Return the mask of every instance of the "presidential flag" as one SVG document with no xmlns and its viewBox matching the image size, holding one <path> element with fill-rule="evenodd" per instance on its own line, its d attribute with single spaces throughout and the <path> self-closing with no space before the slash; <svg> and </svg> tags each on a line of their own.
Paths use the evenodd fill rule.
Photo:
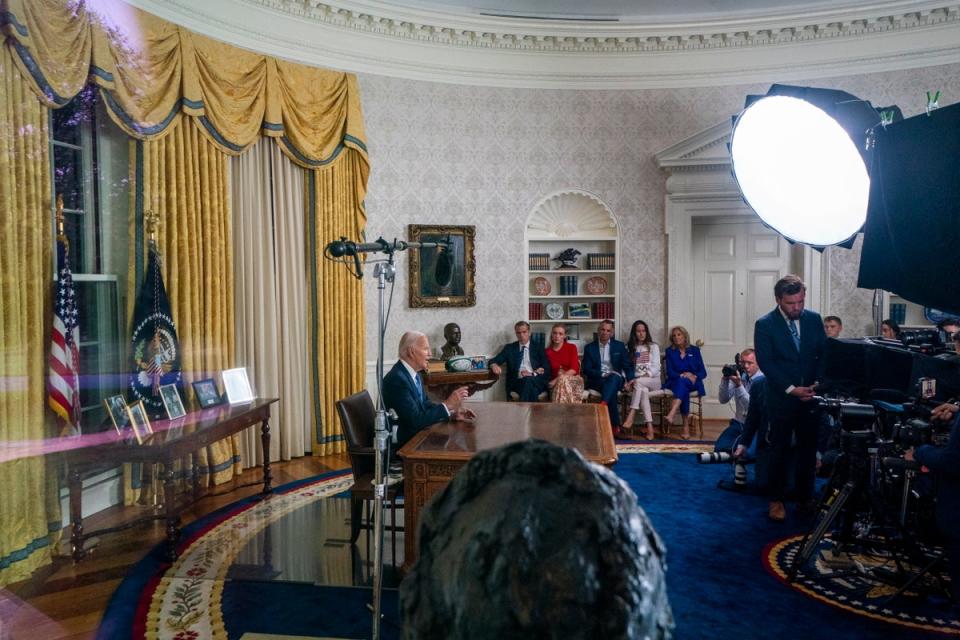
<svg viewBox="0 0 960 640">
<path fill-rule="evenodd" d="M 132 367 L 128 386 L 133 402 L 141 399 L 152 417 L 165 417 L 165 409 L 160 393 L 160 387 L 169 384 L 180 386 L 182 374 L 178 339 L 169 301 L 162 278 L 160 256 L 155 244 L 151 240 L 146 274 L 138 296 L 134 310 L 132 340 Z"/>
<path fill-rule="evenodd" d="M 54 309 L 48 383 L 48 404 L 61 420 L 62 426 L 61 434 L 80 433 L 81 407 L 79 388 L 79 338 L 78 315 L 71 271 L 68 259 L 68 250 L 66 237 L 60 233 L 57 237 L 57 255 L 58 281 L 55 288 Z"/>
</svg>

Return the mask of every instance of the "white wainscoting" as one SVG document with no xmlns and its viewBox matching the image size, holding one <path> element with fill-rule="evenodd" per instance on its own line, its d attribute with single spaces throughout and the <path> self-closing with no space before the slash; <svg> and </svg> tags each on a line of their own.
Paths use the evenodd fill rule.
<svg viewBox="0 0 960 640">
<path fill-rule="evenodd" d="M 86 518 L 105 509 L 122 503 L 122 470 L 119 466 L 96 474 L 82 481 L 82 517 Z M 60 489 L 60 501 L 62 517 L 62 526 L 70 526 L 69 493 L 67 486 Z"/>
</svg>

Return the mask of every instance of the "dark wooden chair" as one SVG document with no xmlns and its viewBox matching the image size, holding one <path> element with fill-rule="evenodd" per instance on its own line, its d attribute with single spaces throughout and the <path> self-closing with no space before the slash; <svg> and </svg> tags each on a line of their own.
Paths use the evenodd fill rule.
<svg viewBox="0 0 960 640">
<path fill-rule="evenodd" d="M 351 544 L 355 543 L 361 529 L 372 529 L 370 514 L 374 510 L 370 507 L 367 517 L 363 518 L 364 505 L 374 501 L 375 448 L 374 441 L 376 410 L 368 391 L 364 390 L 338 401 L 336 405 L 345 439 L 354 477 L 354 484 L 351 489 Z M 402 483 L 388 485 L 385 500 L 391 511 L 391 533 L 393 557 L 396 558 L 396 548 L 395 533 L 398 529 L 396 522 L 397 499 L 402 495 Z"/>
</svg>

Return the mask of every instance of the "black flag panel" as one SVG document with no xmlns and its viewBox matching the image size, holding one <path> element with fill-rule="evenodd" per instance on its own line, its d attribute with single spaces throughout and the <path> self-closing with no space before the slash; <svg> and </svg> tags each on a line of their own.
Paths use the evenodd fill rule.
<svg viewBox="0 0 960 640">
<path fill-rule="evenodd" d="M 960 147 L 960 103 L 907 119 L 876 130 L 876 153 L 871 179 L 871 189 L 858 282 L 858 287 L 886 289 L 914 303 L 960 314 L 960 281 L 957 277 L 955 262 L 960 240 Z"/>
<path fill-rule="evenodd" d="M 160 257 L 155 246 L 151 241 L 145 278 L 134 309 L 132 339 L 132 365 L 129 381 L 129 390 L 134 402 L 142 399 L 149 413 L 154 417 L 166 417 L 163 403 L 160 394 L 160 386 L 176 383 L 179 391 L 182 376 L 179 344 L 169 302 L 161 274 Z"/>
</svg>

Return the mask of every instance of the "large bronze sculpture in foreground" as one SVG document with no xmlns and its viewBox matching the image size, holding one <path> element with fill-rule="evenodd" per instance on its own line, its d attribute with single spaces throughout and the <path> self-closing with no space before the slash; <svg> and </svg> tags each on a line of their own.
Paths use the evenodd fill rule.
<svg viewBox="0 0 960 640">
<path fill-rule="evenodd" d="M 479 453 L 424 510 L 419 533 L 419 560 L 400 587 L 405 639 L 444 639 L 579 638 L 632 639 L 672 637 L 673 619 L 666 592 L 664 546 L 628 486 L 608 469 L 586 462 L 577 451 L 533 440 Z"/>
</svg>

